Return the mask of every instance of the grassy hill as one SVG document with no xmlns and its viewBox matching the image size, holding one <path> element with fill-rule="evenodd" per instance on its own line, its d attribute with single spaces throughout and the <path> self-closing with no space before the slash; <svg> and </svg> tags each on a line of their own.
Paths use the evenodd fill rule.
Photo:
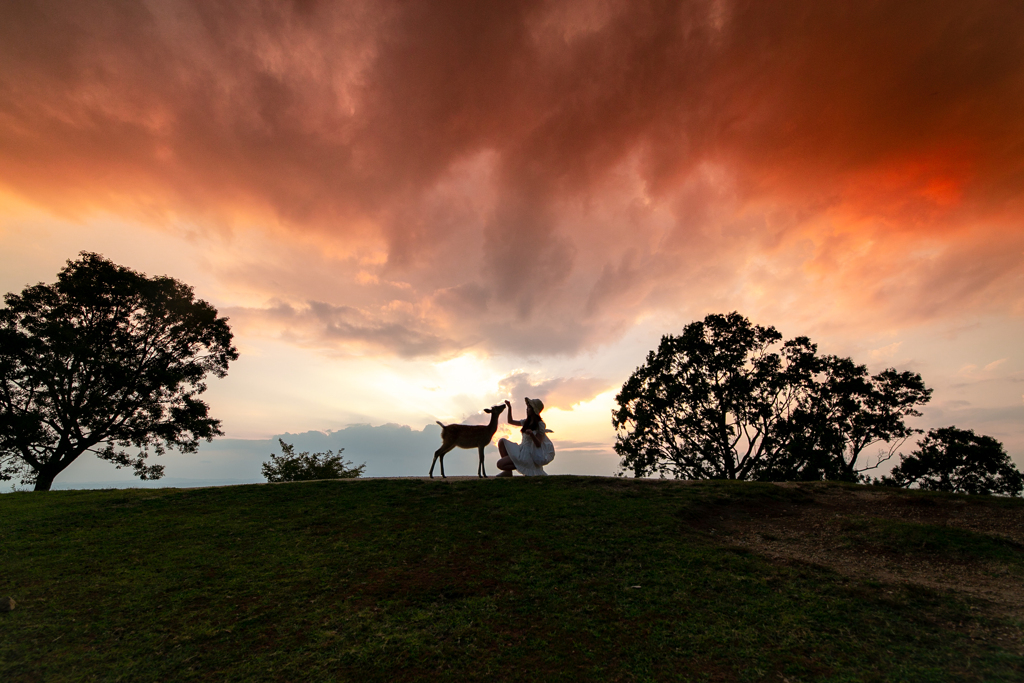
<svg viewBox="0 0 1024 683">
<path fill-rule="evenodd" d="M 14 493 L 0 496 L 0 595 L 13 595 L 18 608 L 0 616 L 0 681 L 333 680 L 432 680 L 1021 681 L 1024 672 L 1024 501 L 881 490 L 854 486 L 659 482 L 580 477 L 517 478 L 500 480 L 364 480 L 215 488 Z"/>
</svg>

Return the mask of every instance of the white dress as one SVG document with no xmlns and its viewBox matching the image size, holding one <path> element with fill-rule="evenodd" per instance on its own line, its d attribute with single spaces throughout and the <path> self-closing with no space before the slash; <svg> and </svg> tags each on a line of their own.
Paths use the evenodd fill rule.
<svg viewBox="0 0 1024 683">
<path fill-rule="evenodd" d="M 529 435 L 523 434 L 520 445 L 507 440 L 505 441 L 506 451 L 520 473 L 526 476 L 547 476 L 543 467 L 554 460 L 555 452 L 553 444 L 547 435 L 546 424 L 542 420 L 535 431 L 542 436 L 541 446 L 537 446 Z"/>
</svg>

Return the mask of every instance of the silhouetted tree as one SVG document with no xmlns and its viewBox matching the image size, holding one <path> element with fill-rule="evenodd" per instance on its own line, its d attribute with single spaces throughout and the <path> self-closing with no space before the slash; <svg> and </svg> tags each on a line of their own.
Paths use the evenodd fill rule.
<svg viewBox="0 0 1024 683">
<path fill-rule="evenodd" d="M 773 328 L 754 325 L 736 312 L 726 315 L 709 315 L 702 321 L 686 325 L 681 336 L 665 335 L 656 351 L 649 352 L 646 363 L 630 375 L 616 399 L 619 406 L 612 419 L 618 433 L 615 450 L 623 459 L 620 466 L 639 477 L 656 473 L 685 479 L 755 479 L 767 465 L 779 462 L 788 443 L 780 426 L 797 406 L 800 390 L 812 374 L 815 349 L 805 337 L 781 345 L 782 336 Z"/>
<path fill-rule="evenodd" d="M 863 473 L 890 459 L 907 439 L 920 431 L 907 426 L 905 418 L 922 415 L 916 408 L 930 400 L 931 390 L 926 388 L 919 374 L 889 369 L 870 377 L 866 366 L 856 364 L 851 359 L 829 355 L 812 360 L 814 371 L 810 380 L 802 385 L 796 408 L 780 426 L 785 444 L 784 456 L 763 471 L 767 478 L 777 480 L 834 480 L 857 481 L 863 478 Z M 875 462 L 865 462 L 862 457 L 866 448 L 885 445 Z"/>
<path fill-rule="evenodd" d="M 612 420 L 618 432 L 615 447 L 622 469 L 639 477 L 654 474 L 693 479 L 857 479 L 865 468 L 861 453 L 872 444 L 901 440 L 914 433 L 903 421 L 931 396 L 918 375 L 891 370 L 869 377 L 866 368 L 844 357 L 818 356 L 816 346 L 804 336 L 785 342 L 774 328 L 754 325 L 736 312 L 726 315 L 714 314 L 686 326 L 680 336 L 668 335 L 629 378 L 616 398 L 618 405 Z"/>
<path fill-rule="evenodd" d="M 344 449 L 339 449 L 337 456 L 331 451 L 311 454 L 307 451 L 295 455 L 293 446 L 279 439 L 283 454 L 279 456 L 271 453 L 271 460 L 263 463 L 262 474 L 270 482 L 288 482 L 330 479 L 357 478 L 364 472 L 365 464 L 354 466 L 352 462 L 344 460 L 341 455 Z"/>
<path fill-rule="evenodd" d="M 920 489 L 972 494 L 1002 494 L 1019 497 L 1024 489 L 1024 476 L 1017 469 L 998 440 L 953 426 L 931 430 L 918 444 L 918 448 L 908 456 L 901 456 L 901 462 L 880 483 L 892 486 L 910 487 L 916 484 Z"/>
<path fill-rule="evenodd" d="M 151 447 L 160 456 L 166 446 L 193 453 L 200 441 L 221 434 L 219 420 L 209 417 L 207 404 L 197 397 L 206 390 L 205 375 L 225 376 L 229 362 L 238 358 L 226 318 L 218 318 L 216 309 L 205 301 L 195 299 L 192 288 L 170 277 L 150 277 L 118 265 L 97 254 L 83 251 L 77 261 L 69 261 L 54 284 L 41 284 L 5 296 L 6 307 L 0 310 L 0 480 L 17 477 L 37 490 L 49 490 L 56 476 L 87 450 L 119 467 L 130 466 L 142 480 L 162 477 L 163 466 L 145 464 Z M 133 455 L 124 449 L 141 449 Z"/>
</svg>

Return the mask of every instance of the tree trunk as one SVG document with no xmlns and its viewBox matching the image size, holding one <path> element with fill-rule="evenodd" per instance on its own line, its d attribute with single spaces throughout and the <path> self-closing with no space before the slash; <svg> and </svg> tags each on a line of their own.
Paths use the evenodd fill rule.
<svg viewBox="0 0 1024 683">
<path fill-rule="evenodd" d="M 58 473 L 46 470 L 38 472 L 34 490 L 37 491 L 49 491 L 55 478 Z"/>
<path fill-rule="evenodd" d="M 84 447 L 75 452 L 64 449 L 58 449 L 47 461 L 40 463 L 40 467 L 37 471 L 35 487 L 34 491 L 49 491 L 55 478 L 69 466 L 85 449 Z"/>
</svg>

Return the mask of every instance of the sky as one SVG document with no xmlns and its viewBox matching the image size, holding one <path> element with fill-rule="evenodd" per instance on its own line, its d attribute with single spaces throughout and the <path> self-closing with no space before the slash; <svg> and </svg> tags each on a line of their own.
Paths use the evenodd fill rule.
<svg viewBox="0 0 1024 683">
<path fill-rule="evenodd" d="M 616 391 L 662 337 L 709 313 L 734 311 L 879 370 L 889 367 L 920 372 L 935 394 L 915 427 L 956 426 L 995 436 L 1024 469 L 1024 91 L 1024 6 L 1019 2 L 626 1 L 360 2 L 223 0 L 24 1 L 0 7 L 0 287 L 5 292 L 53 280 L 64 263 L 86 249 L 143 272 L 177 277 L 229 318 L 242 357 L 205 394 L 226 438 L 192 456 L 167 456 L 168 480 L 233 479 L 215 453 L 250 443 L 249 472 L 281 435 L 301 435 L 365 454 L 369 472 L 426 474 L 439 421 L 485 422 L 484 406 L 540 396 L 559 454 L 549 472 L 613 474 L 617 467 L 610 416 Z M 104 462 L 77 463 L 60 478 L 68 482 L 131 477 Z M 450 454 L 448 473 L 475 473 L 475 454 Z"/>
</svg>

